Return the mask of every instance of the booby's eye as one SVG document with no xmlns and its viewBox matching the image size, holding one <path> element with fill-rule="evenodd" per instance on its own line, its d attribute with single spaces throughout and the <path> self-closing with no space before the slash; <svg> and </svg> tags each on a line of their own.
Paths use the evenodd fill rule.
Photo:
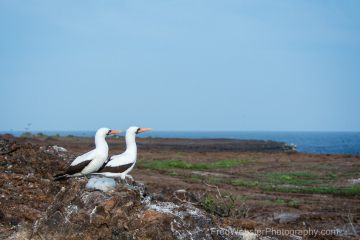
<svg viewBox="0 0 360 240">
<path fill-rule="evenodd" d="M 110 129 L 106 135 L 110 135 L 109 134 L 111 131 Z"/>
<path fill-rule="evenodd" d="M 138 128 L 136 132 L 137 135 L 140 130 L 140 128 Z"/>
</svg>

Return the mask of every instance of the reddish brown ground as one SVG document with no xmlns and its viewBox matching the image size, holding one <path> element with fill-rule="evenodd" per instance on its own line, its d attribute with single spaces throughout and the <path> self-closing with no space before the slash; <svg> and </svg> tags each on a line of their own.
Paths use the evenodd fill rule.
<svg viewBox="0 0 360 240">
<path fill-rule="evenodd" d="M 139 162 L 130 174 L 136 181 L 140 181 L 146 184 L 149 193 L 159 192 L 168 187 L 173 191 L 183 189 L 195 193 L 204 193 L 216 195 L 216 189 L 207 187 L 199 177 L 215 180 L 209 184 L 218 186 L 222 194 L 233 195 L 237 197 L 236 203 L 238 207 L 242 204 L 250 208 L 246 220 L 255 220 L 250 228 L 256 228 L 259 222 L 276 224 L 277 228 L 294 229 L 340 229 L 342 234 L 349 235 L 354 234 L 348 218 L 360 234 L 360 196 L 356 194 L 306 193 L 295 193 L 267 191 L 263 188 L 266 184 L 271 185 L 272 178 L 261 177 L 262 174 L 277 173 L 284 174 L 293 172 L 312 173 L 319 175 L 319 182 L 311 184 L 310 186 L 335 187 L 339 188 L 356 186 L 360 181 L 360 156 L 350 155 L 341 155 L 277 152 L 273 153 L 257 152 L 241 152 L 227 151 L 211 152 L 207 151 L 195 152 L 186 150 L 186 140 L 181 140 L 183 147 L 182 151 L 165 149 L 156 145 L 156 139 L 136 139 L 141 145 L 157 146 L 153 148 L 138 150 L 138 159 L 146 159 Z M 55 145 L 63 147 L 76 155 L 80 155 L 94 148 L 93 138 L 64 137 L 60 138 L 13 138 L 7 135 L 6 139 L 43 145 Z M 141 163 L 148 163 L 157 160 L 172 160 L 177 159 L 190 164 L 209 164 L 228 159 L 242 160 L 249 159 L 248 163 L 229 168 L 216 168 L 196 172 L 190 169 L 163 169 L 141 165 Z M 110 148 L 109 156 L 122 153 L 125 149 L 124 138 L 107 138 Z M 294 220 L 279 220 L 275 217 L 282 213 L 298 213 L 301 217 Z M 255 186 L 233 186 L 231 182 L 240 179 L 251 183 L 258 182 Z M 175 142 L 179 143 L 179 139 L 166 139 L 167 142 Z M 331 179 L 324 176 L 335 176 L 336 179 Z M 287 185 L 283 183 L 275 185 L 282 186 Z"/>
</svg>

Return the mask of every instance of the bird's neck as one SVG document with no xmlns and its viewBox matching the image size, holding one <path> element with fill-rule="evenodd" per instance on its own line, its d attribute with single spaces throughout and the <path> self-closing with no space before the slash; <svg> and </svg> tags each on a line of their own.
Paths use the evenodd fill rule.
<svg viewBox="0 0 360 240">
<path fill-rule="evenodd" d="M 135 139 L 136 135 L 134 134 L 126 134 L 126 152 L 133 153 L 136 155 L 137 153 L 137 148 Z"/>
<path fill-rule="evenodd" d="M 96 149 L 97 149 L 108 152 L 108 145 L 105 139 L 106 138 L 100 137 L 95 136 L 95 143 Z"/>
</svg>

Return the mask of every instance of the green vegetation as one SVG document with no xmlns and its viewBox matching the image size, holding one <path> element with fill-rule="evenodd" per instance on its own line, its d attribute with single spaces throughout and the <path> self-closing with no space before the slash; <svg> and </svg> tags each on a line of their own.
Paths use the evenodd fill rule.
<svg viewBox="0 0 360 240">
<path fill-rule="evenodd" d="M 330 179 L 334 179 L 335 180 L 339 178 L 339 176 L 334 174 L 325 174 L 325 178 Z"/>
<path fill-rule="evenodd" d="M 141 165 L 151 167 L 166 169 L 186 169 L 199 170 L 208 169 L 208 166 L 204 164 L 187 164 L 181 161 L 177 160 L 170 160 L 166 161 L 156 160 L 155 161 L 149 160 L 139 159 L 138 162 Z"/>
<path fill-rule="evenodd" d="M 180 152 L 176 155 L 183 156 L 187 156 L 187 153 L 181 152 Z"/>
<path fill-rule="evenodd" d="M 278 199 L 276 200 L 272 200 L 274 201 L 268 200 L 264 200 L 264 202 L 269 203 L 274 202 L 275 203 L 279 203 L 284 204 L 287 202 L 284 200 Z M 290 204 L 297 204 L 299 203 L 295 201 L 291 201 L 291 202 L 288 203 Z"/>
<path fill-rule="evenodd" d="M 259 185 L 259 182 L 257 181 L 253 182 L 255 181 L 246 181 L 240 179 L 236 180 L 235 180 L 230 183 L 234 186 L 249 186 L 251 187 Z"/>
<path fill-rule="evenodd" d="M 238 209 L 235 205 L 235 200 L 238 198 L 234 196 L 226 194 L 221 194 L 219 191 L 219 195 L 214 195 L 216 196 L 210 195 L 206 196 L 202 201 L 204 209 L 211 213 L 212 214 L 221 217 L 246 218 L 249 210 L 243 203 Z"/>
<path fill-rule="evenodd" d="M 222 160 L 215 163 L 209 165 L 209 168 L 229 168 L 234 167 L 239 165 L 243 166 L 242 165 L 249 162 L 251 160 L 247 159 L 242 159 L 244 160 Z"/>
<path fill-rule="evenodd" d="M 139 159 L 138 162 L 139 164 L 144 166 L 151 167 L 166 169 L 184 169 L 197 170 L 201 170 L 217 168 L 229 168 L 249 162 L 250 160 L 246 159 L 242 160 L 222 160 L 212 164 L 207 165 L 205 164 L 188 164 L 183 162 L 179 160 L 168 160 L 164 161 L 158 160 L 151 160 Z"/>
<path fill-rule="evenodd" d="M 236 197 L 240 200 L 242 200 L 247 201 L 251 199 L 248 197 L 243 197 L 240 196 Z"/>
<path fill-rule="evenodd" d="M 162 151 L 162 153 L 168 153 L 168 151 Z"/>
<path fill-rule="evenodd" d="M 174 171 L 172 172 L 170 172 L 169 175 L 174 176 L 178 176 L 179 174 Z"/>
<path fill-rule="evenodd" d="M 290 180 L 293 179 L 289 176 L 284 175 L 280 178 L 286 180 Z"/>
<path fill-rule="evenodd" d="M 323 182 L 320 175 L 312 173 L 300 172 L 292 172 L 288 173 L 273 173 L 263 174 L 259 176 L 266 178 L 268 183 L 277 184 L 287 184 L 301 186 L 307 185 L 307 186 L 311 185 L 315 183 L 323 183 Z"/>
<path fill-rule="evenodd" d="M 291 172 L 287 173 L 273 173 L 263 174 L 259 176 L 269 179 L 266 180 L 270 183 L 275 184 L 287 184 L 301 186 L 311 186 L 309 185 L 324 183 L 325 181 L 323 180 L 335 180 L 339 178 L 338 175 L 332 174 L 319 175 L 314 173 L 298 172 Z"/>
<path fill-rule="evenodd" d="M 310 179 L 315 179 L 319 177 L 319 175 L 318 174 L 302 172 L 292 172 L 288 173 L 273 173 L 263 174 L 260 176 L 265 177 L 278 179 L 282 179 L 285 177 L 290 177 L 290 179 L 289 179 L 290 181 L 291 177 L 301 178 Z"/>
<path fill-rule="evenodd" d="M 347 177 L 360 175 L 360 173 L 351 173 L 347 174 L 343 174 L 343 177 Z"/>
<path fill-rule="evenodd" d="M 317 186 L 306 188 L 298 188 L 282 187 L 278 187 L 266 186 L 265 189 L 267 191 L 287 192 L 305 192 L 322 193 L 341 194 L 351 195 L 360 194 L 360 185 L 356 185 L 358 186 L 340 188 L 330 187 Z"/>
</svg>

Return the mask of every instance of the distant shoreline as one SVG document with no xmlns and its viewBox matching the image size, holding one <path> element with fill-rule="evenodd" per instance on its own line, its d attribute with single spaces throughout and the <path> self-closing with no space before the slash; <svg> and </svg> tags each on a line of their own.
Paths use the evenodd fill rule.
<svg viewBox="0 0 360 240">
<path fill-rule="evenodd" d="M 215 141 L 220 140 L 252 140 L 282 142 L 291 145 L 297 145 L 297 152 L 324 154 L 339 154 L 360 155 L 360 132 L 249 132 L 231 132 L 227 131 L 221 132 L 213 131 L 209 132 L 199 131 L 195 132 L 177 131 L 150 131 L 137 136 L 138 139 L 181 139 L 205 141 L 206 140 L 211 139 Z M 78 131 L 45 131 L 40 133 L 42 136 L 46 135 L 54 137 L 59 136 L 64 136 L 93 137 L 95 132 L 93 131 L 86 132 Z M 13 131 L 12 133 L 15 137 L 19 137 L 24 132 L 20 131 L 17 132 Z M 117 136 L 124 137 L 125 133 L 122 133 Z M 40 132 L 32 131 L 30 133 L 37 134 Z M 4 132 L 0 132 L 1 135 Z"/>
<path fill-rule="evenodd" d="M 194 152 L 219 152 L 224 151 L 247 152 L 297 152 L 295 145 L 289 145 L 283 142 L 279 142 L 262 140 L 250 140 L 228 139 L 195 139 L 173 138 L 137 138 L 137 144 L 139 149 L 164 151 L 171 150 Z M 43 145 L 56 145 L 64 147 L 74 147 L 84 145 L 91 147 L 95 147 L 93 140 L 87 140 L 85 144 L 77 139 L 82 139 L 85 137 L 69 137 L 39 136 L 17 137 L 10 134 L 0 135 L 0 139 L 5 139 L 22 143 L 27 143 Z M 126 148 L 124 138 L 108 137 L 107 140 L 109 147 Z"/>
</svg>

